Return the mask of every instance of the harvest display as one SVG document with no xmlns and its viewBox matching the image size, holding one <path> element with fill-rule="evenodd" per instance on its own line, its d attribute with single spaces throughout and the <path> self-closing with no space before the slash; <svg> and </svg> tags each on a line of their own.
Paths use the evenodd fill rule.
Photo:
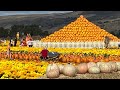
<svg viewBox="0 0 120 90">
<path fill-rule="evenodd" d="M 78 19 L 73 22 L 72 22 L 66 26 L 65 26 L 61 29 L 57 31 L 56 31 L 52 34 L 48 36 L 45 38 L 41 39 L 42 42 L 80 42 L 83 41 L 81 42 L 85 41 L 83 42 L 91 41 L 89 42 L 98 41 L 103 41 L 105 36 L 106 36 L 110 37 L 111 41 L 119 41 L 119 39 L 115 36 L 107 32 L 103 29 L 102 29 L 98 26 L 97 26 L 91 22 L 89 21 L 84 17 L 83 16 L 82 14 Z"/>
<path fill-rule="evenodd" d="M 65 63 L 70 62 L 78 63 L 83 62 L 94 62 L 105 61 L 103 62 L 112 61 L 120 61 L 120 50 L 118 49 L 88 49 L 72 48 L 73 49 L 69 48 L 48 48 L 49 52 L 56 52 L 60 53 L 59 60 L 60 61 Z M 39 62 L 40 58 L 40 51 L 44 48 L 38 48 L 30 47 L 32 48 L 26 47 L 11 47 L 11 57 L 12 59 L 27 60 L 38 60 Z M 0 47 L 0 58 L 6 59 L 8 58 L 7 55 L 7 47 Z"/>
<path fill-rule="evenodd" d="M 41 46 L 40 48 L 36 47 L 25 47 L 27 46 L 22 47 L 18 47 L 18 46 L 10 48 L 11 52 L 10 58 L 8 57 L 7 52 L 7 46 L 8 42 L 7 40 L 7 44 L 2 44 L 0 47 L 0 78 L 3 79 L 36 79 L 46 75 L 47 78 L 57 78 L 62 74 L 66 76 L 73 77 L 75 77 L 77 73 L 78 74 L 84 74 L 88 73 L 92 74 L 109 73 L 120 71 L 120 49 L 116 48 L 112 49 L 102 49 L 94 48 L 90 49 L 76 48 L 48 48 L 49 52 L 56 52 L 60 54 L 58 58 L 54 58 L 56 59 L 55 63 L 54 61 L 42 61 L 40 58 L 40 53 L 43 48 Z M 117 37 L 107 32 L 86 19 L 86 18 L 81 15 L 76 21 L 72 22 L 66 26 L 50 35 L 45 38 L 41 39 L 42 42 L 97 42 L 95 41 L 104 42 L 105 35 L 106 36 L 110 37 L 110 40 L 114 42 L 118 42 L 119 40 Z"/>
<path fill-rule="evenodd" d="M 74 77 L 78 74 L 84 74 L 88 73 L 93 74 L 108 73 L 112 73 L 115 72 L 120 71 L 120 62 L 115 62 L 111 61 L 113 62 L 105 62 L 107 63 L 103 62 L 99 62 L 95 63 L 93 62 L 85 63 L 81 63 L 76 65 L 72 64 L 55 64 L 53 63 L 48 65 L 46 72 L 46 77 L 49 78 L 57 78 L 61 75 L 59 74 L 64 74 L 65 76 Z"/>
<path fill-rule="evenodd" d="M 53 48 L 49 48 L 49 51 L 54 51 L 54 52 L 58 51 L 59 53 L 62 52 L 59 57 L 59 58 L 56 63 L 52 61 L 53 63 L 58 65 L 58 67 L 59 67 L 57 71 L 51 70 L 53 68 L 50 68 L 50 70 L 46 70 L 52 65 L 50 62 L 46 61 L 41 61 L 40 58 L 40 54 L 39 52 L 43 49 L 41 48 L 37 48 L 31 47 L 33 48 L 23 47 L 11 47 L 12 52 L 11 56 L 12 60 L 9 60 L 9 59 L 6 54 L 6 50 L 5 46 L 4 48 L 1 47 L 0 59 L 1 59 L 0 63 L 1 67 L 0 68 L 1 70 L 6 69 L 0 73 L 1 77 L 7 79 L 7 78 L 16 79 L 33 79 L 41 77 L 45 75 L 47 75 L 48 78 L 57 78 L 61 75 L 59 74 L 63 74 L 67 76 L 73 77 L 77 74 L 82 74 L 89 73 L 98 74 L 103 72 L 106 73 L 114 71 L 116 72 L 120 70 L 120 54 L 119 49 L 71 49 L 65 48 L 67 49 Z M 25 70 L 24 73 L 21 70 L 29 67 L 23 67 L 25 66 L 32 66 L 28 68 L 30 69 Z M 11 70 L 12 67 L 15 67 L 13 68 L 16 73 L 14 75 Z M 42 72 L 40 68 L 43 68 L 41 65 L 43 65 L 44 66 L 44 71 Z M 105 66 L 101 66 L 101 69 L 100 67 L 101 63 L 102 65 L 104 62 Z M 39 72 L 35 72 L 36 68 L 40 71 Z M 67 65 L 65 69 L 63 71 L 63 69 L 65 65 Z M 111 66 L 110 66 L 106 63 L 111 63 Z M 115 70 L 112 70 L 111 67 L 115 68 Z M 114 65 L 115 64 L 111 62 L 115 62 L 116 63 L 114 67 Z M 66 54 L 66 51 L 70 51 L 68 52 Z M 71 63 L 70 65 L 67 63 Z M 29 72 L 29 71 L 32 71 L 30 73 Z M 106 68 L 105 70 L 103 69 Z M 73 52 L 74 50 L 74 54 Z M 20 67 L 19 65 L 20 63 Z M 38 66 L 39 68 L 37 68 Z M 33 68 L 31 69 L 29 68 Z M 79 51 L 76 51 L 77 50 Z M 68 69 L 69 68 L 71 69 Z"/>
</svg>

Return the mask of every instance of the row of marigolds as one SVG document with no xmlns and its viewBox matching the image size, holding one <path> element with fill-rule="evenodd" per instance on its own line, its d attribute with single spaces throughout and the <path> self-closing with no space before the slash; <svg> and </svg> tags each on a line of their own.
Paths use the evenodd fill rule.
<svg viewBox="0 0 120 90">
<path fill-rule="evenodd" d="M 48 62 L 43 62 L 45 61 L 39 62 L 31 61 L 27 62 L 29 61 L 21 61 L 15 60 L 13 61 L 9 60 L 11 61 L 7 60 L 0 60 L 0 78 L 3 79 L 35 79 L 44 75 L 46 71 L 46 68 L 48 64 Z"/>
<path fill-rule="evenodd" d="M 120 55 L 120 49 L 87 49 L 73 48 L 49 48 L 47 49 L 51 52 L 56 52 L 64 54 L 69 53 L 86 53 L 89 54 L 87 53 L 101 54 L 117 55 Z M 40 51 L 44 48 L 32 47 L 11 47 L 11 51 L 15 51 L 22 52 L 20 51 L 25 52 L 42 52 Z M 7 51 L 7 47 L 6 46 L 2 47 L 0 45 L 0 52 L 4 52 Z"/>
</svg>

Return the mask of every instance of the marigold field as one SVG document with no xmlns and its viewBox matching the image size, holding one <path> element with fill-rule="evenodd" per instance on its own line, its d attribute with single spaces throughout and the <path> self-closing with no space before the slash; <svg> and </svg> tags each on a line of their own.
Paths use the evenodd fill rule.
<svg viewBox="0 0 120 90">
<path fill-rule="evenodd" d="M 1 58 L 0 63 L 0 73 L 1 79 L 35 79 L 45 75 L 47 66 L 48 66 L 49 62 L 47 61 L 35 60 L 31 59 L 30 61 L 30 59 L 26 60 L 21 60 L 18 58 L 19 59 L 10 60 L 6 58 L 5 60 L 5 58 Z M 92 53 L 97 56 L 98 55 L 105 55 L 105 54 L 116 57 L 116 58 L 119 62 L 120 59 L 117 57 L 120 57 L 120 50 L 118 49 L 87 49 L 71 48 L 73 49 L 67 48 L 49 48 L 47 49 L 51 52 L 58 52 L 62 54 L 60 55 L 63 55 L 62 59 L 64 60 L 64 57 L 67 57 L 67 55 L 71 54 L 76 55 L 80 55 L 78 54 L 84 53 L 84 57 L 81 58 L 84 58 L 88 56 L 85 56 L 85 54 L 90 55 L 90 53 Z M 30 47 L 32 48 L 26 47 L 11 47 L 12 52 L 31 52 L 29 53 L 34 52 L 32 53 L 36 52 L 40 52 L 42 49 L 43 48 L 38 48 Z M 7 51 L 7 46 L 0 46 L 0 52 L 2 53 Z M 74 55 L 74 57 L 77 61 L 77 57 L 76 59 Z M 104 62 L 104 59 L 101 61 Z M 65 63 L 65 61 L 62 62 Z M 59 62 L 61 63 L 60 60 Z M 66 56 L 64 56 L 65 54 Z M 89 57 L 88 59 L 90 59 Z M 76 61 L 75 63 L 77 63 Z"/>
<path fill-rule="evenodd" d="M 0 78 L 3 79 L 37 79 L 46 75 L 48 76 L 46 77 L 54 78 L 59 77 L 61 69 L 62 74 L 70 76 L 79 72 L 81 76 L 85 75 L 89 75 L 89 73 L 94 77 L 98 76 L 102 78 L 104 77 L 98 75 L 102 74 L 105 75 L 104 73 L 107 73 L 107 75 L 111 75 L 111 77 L 115 77 L 118 76 L 119 79 L 120 77 L 118 71 L 120 71 L 120 50 L 116 44 L 108 48 L 109 45 L 105 45 L 105 49 L 94 48 L 92 49 L 71 48 L 48 48 L 49 52 L 56 52 L 60 54 L 60 55 L 53 60 L 47 61 L 48 60 L 43 61 L 40 57 L 40 53 L 43 48 L 33 47 L 20 46 L 19 40 L 16 47 L 12 47 L 10 48 L 11 52 L 10 58 L 7 54 L 7 48 L 9 41 L 4 42 L 6 43 L 1 43 L 0 46 Z M 115 43 L 120 41 L 117 37 L 107 32 L 103 29 L 89 21 L 84 17 L 81 15 L 76 21 L 72 22 L 66 26 L 65 26 L 61 29 L 46 37 L 41 39 L 40 41 L 45 42 L 94 42 L 98 41 L 99 43 L 104 42 L 105 44 L 104 40 L 106 36 L 109 37 L 112 42 Z M 57 67 L 57 63 L 63 65 L 62 70 L 59 65 Z M 114 72 L 118 73 L 117 74 L 117 76 L 113 75 Z M 68 64 L 68 66 L 64 66 L 66 64 Z M 96 76 L 92 75 L 96 73 Z M 84 76 L 84 78 L 89 78 L 85 76 Z"/>
</svg>

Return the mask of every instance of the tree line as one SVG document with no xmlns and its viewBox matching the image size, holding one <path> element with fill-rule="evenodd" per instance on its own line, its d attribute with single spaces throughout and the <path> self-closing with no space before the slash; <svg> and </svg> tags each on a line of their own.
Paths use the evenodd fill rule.
<svg viewBox="0 0 120 90">
<path fill-rule="evenodd" d="M 21 33 L 20 34 L 20 37 L 22 37 L 26 35 L 28 33 L 32 35 L 30 36 L 37 36 L 44 37 L 50 34 L 50 33 L 47 32 L 49 31 L 43 31 L 41 26 L 37 25 L 15 25 L 11 26 L 11 28 L 7 29 L 6 29 L 2 27 L 0 27 L 0 38 L 2 38 L 13 37 L 11 38 L 15 37 L 17 32 Z M 115 30 L 117 31 L 111 31 L 110 33 L 118 37 L 120 37 L 120 30 Z"/>
<path fill-rule="evenodd" d="M 120 37 L 120 30 L 114 30 L 116 31 L 111 31 L 110 33 L 118 37 L 119 39 Z"/>
<path fill-rule="evenodd" d="M 17 32 L 21 33 L 20 34 L 20 37 L 22 37 L 26 35 L 28 33 L 32 35 L 30 36 L 39 36 L 43 37 L 49 35 L 48 31 L 43 31 L 41 27 L 38 25 L 15 25 L 11 26 L 11 28 L 7 29 L 6 29 L 2 27 L 0 27 L 0 38 L 14 37 L 15 37 Z"/>
</svg>

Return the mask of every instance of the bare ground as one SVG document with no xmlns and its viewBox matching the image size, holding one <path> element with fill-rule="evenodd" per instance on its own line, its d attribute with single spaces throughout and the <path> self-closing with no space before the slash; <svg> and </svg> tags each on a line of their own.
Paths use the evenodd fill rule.
<svg viewBox="0 0 120 90">
<path fill-rule="evenodd" d="M 87 74 L 78 74 L 74 77 L 71 77 L 65 76 L 62 74 L 60 74 L 59 78 L 53 78 L 56 79 L 120 79 L 120 71 L 116 72 L 110 73 L 106 73 L 94 74 L 85 73 Z M 37 79 L 50 79 L 46 77 L 46 75 Z"/>
</svg>

